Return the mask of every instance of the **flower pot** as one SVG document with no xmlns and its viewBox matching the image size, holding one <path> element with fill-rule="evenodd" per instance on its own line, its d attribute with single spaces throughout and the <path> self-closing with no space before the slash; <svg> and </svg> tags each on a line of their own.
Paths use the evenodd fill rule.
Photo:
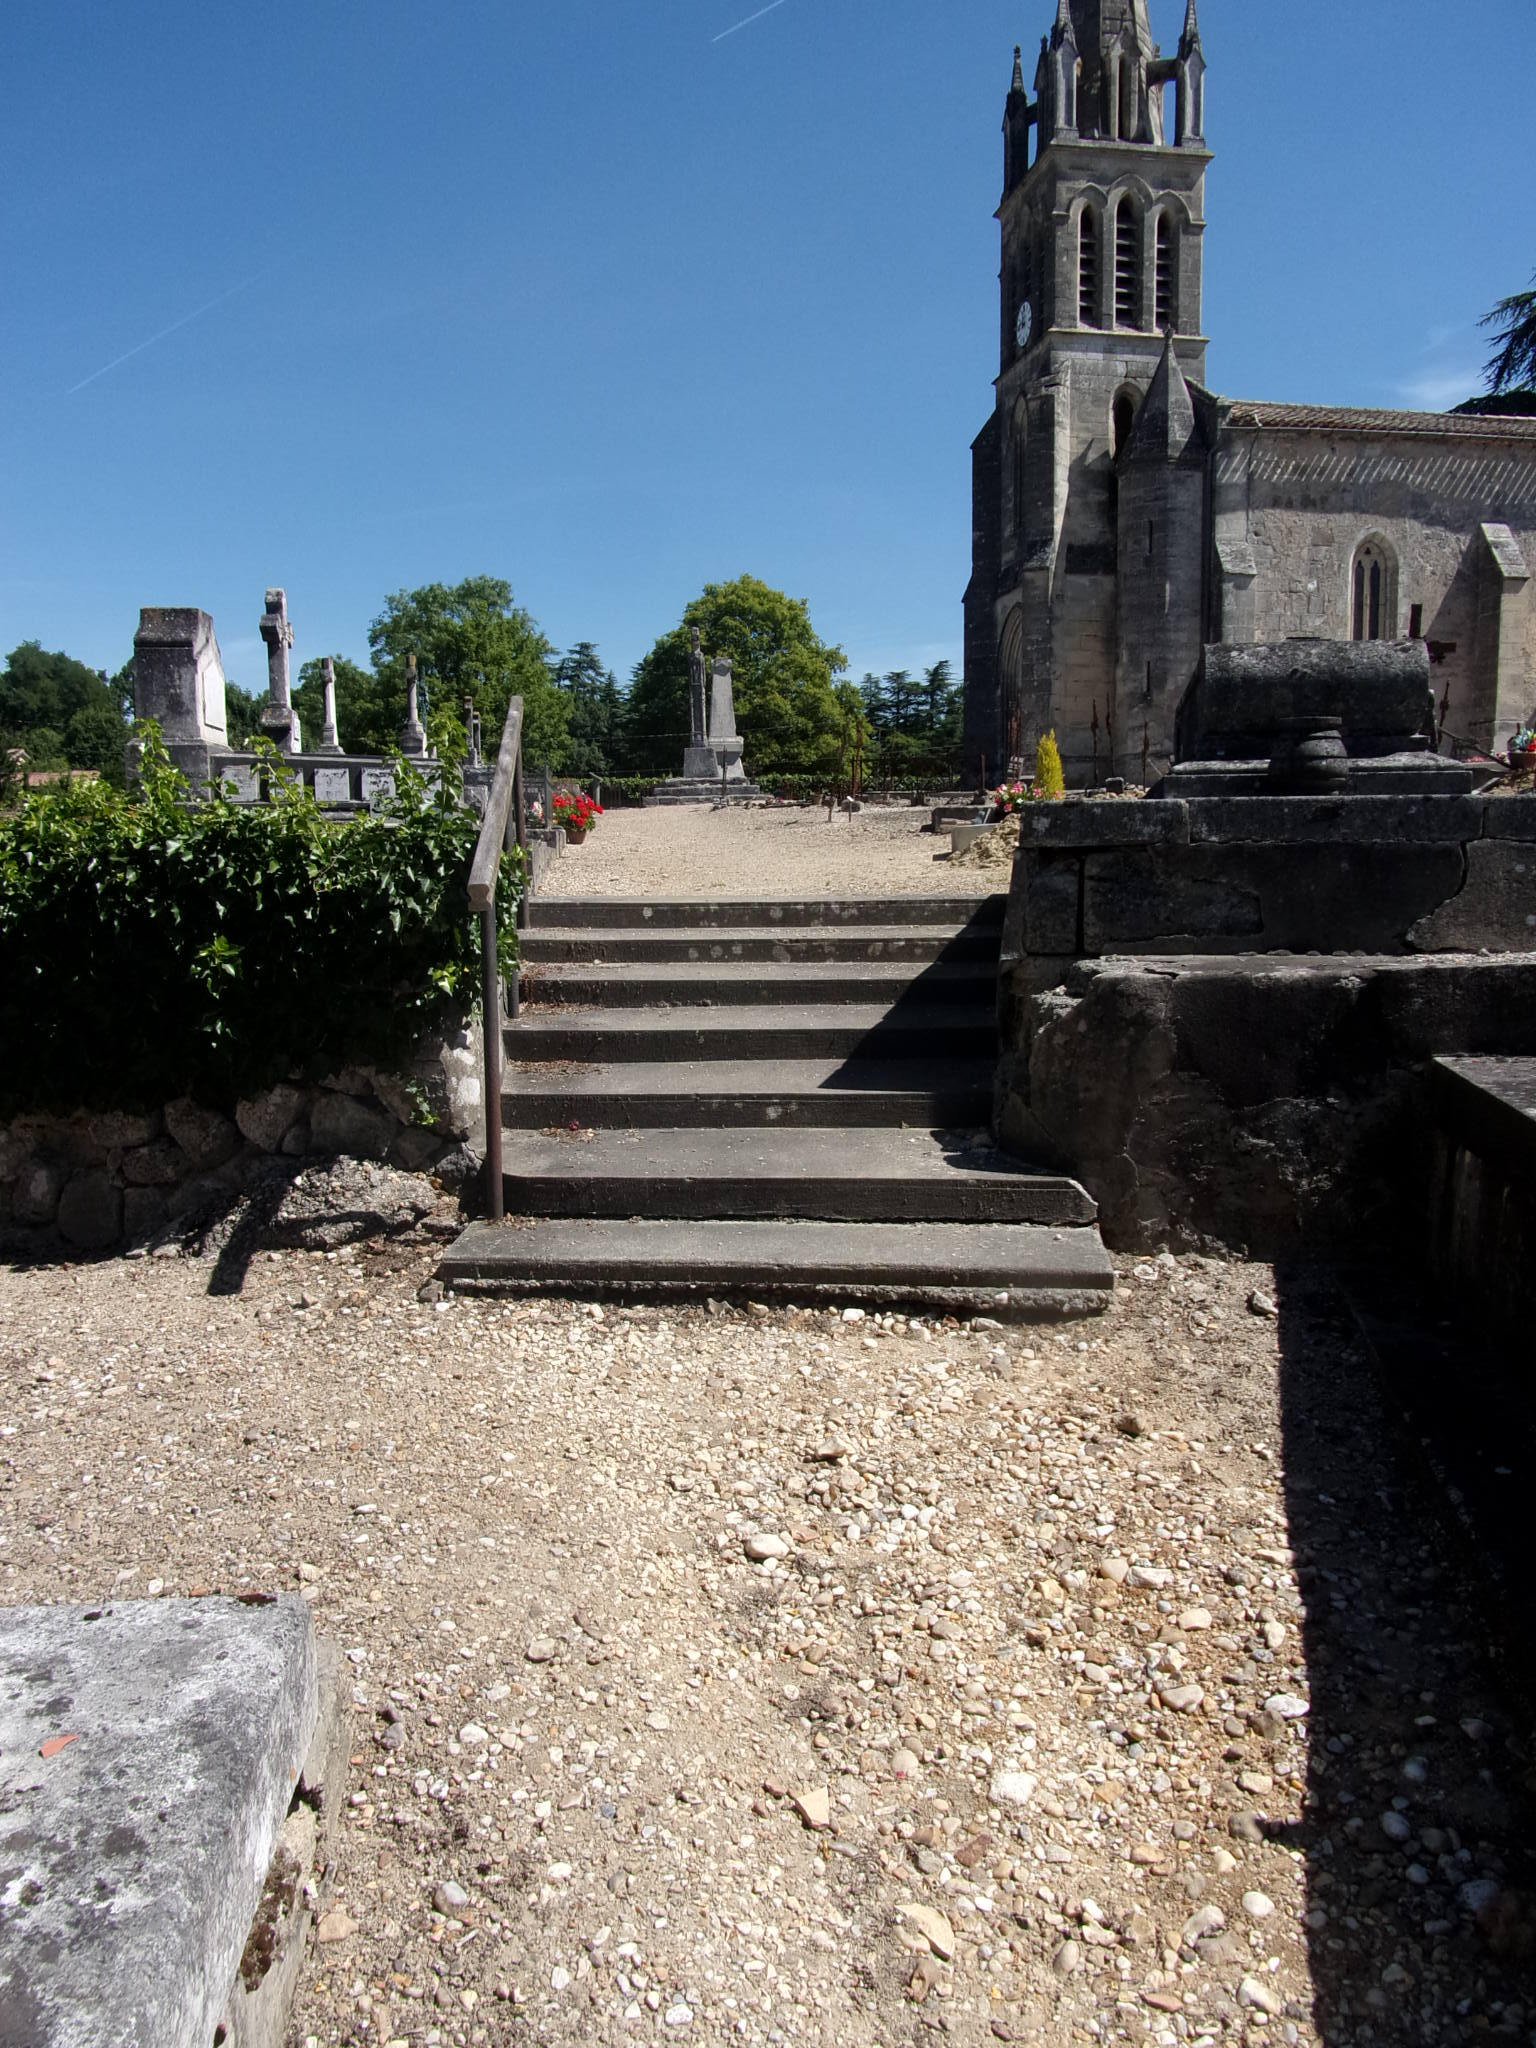
<svg viewBox="0 0 1536 2048">
<path fill-rule="evenodd" d="M 589 827 L 566 826 L 566 840 L 569 845 L 580 845 L 585 841 Z"/>
<path fill-rule="evenodd" d="M 1511 749 L 1509 756 L 1509 765 L 1512 774 L 1518 777 L 1531 777 L 1536 774 L 1536 746 L 1520 749 Z"/>
</svg>

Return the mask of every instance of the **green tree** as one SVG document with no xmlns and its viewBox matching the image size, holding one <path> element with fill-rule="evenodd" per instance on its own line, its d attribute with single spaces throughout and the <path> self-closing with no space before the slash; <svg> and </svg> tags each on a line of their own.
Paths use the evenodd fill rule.
<svg viewBox="0 0 1536 2048">
<path fill-rule="evenodd" d="M 76 712 L 97 703 L 113 703 L 112 691 L 103 675 L 61 652 L 46 652 L 37 641 L 26 641 L 12 651 L 0 676 L 0 724 L 24 732 L 43 726 L 62 732 Z"/>
<path fill-rule="evenodd" d="M 121 787 L 125 780 L 125 753 L 128 731 L 117 704 L 108 700 L 84 705 L 71 716 L 64 734 L 64 752 L 71 768 L 95 770 L 108 782 Z"/>
<path fill-rule="evenodd" d="M 567 741 L 562 755 L 551 764 L 562 774 L 590 777 L 620 772 L 620 731 L 624 700 L 613 672 L 603 666 L 594 643 L 579 642 L 552 665 L 553 680 L 567 700 Z"/>
<path fill-rule="evenodd" d="M 261 735 L 260 716 L 261 708 L 267 700 L 266 693 L 252 693 L 226 680 L 225 698 L 226 710 L 226 731 L 231 747 L 238 750 L 247 748 L 253 739 Z"/>
<path fill-rule="evenodd" d="M 529 761 L 560 758 L 566 738 L 569 704 L 549 675 L 550 645 L 529 614 L 514 603 L 511 586 L 503 579 L 477 575 L 452 586 L 434 584 L 392 594 L 370 628 L 369 642 L 380 695 L 362 738 L 373 750 L 396 744 L 405 713 L 407 656 L 415 654 L 431 710 L 462 734 L 462 701 L 471 697 L 482 718 L 487 754 L 497 751 L 510 699 L 519 693 L 524 699 L 524 752 Z"/>
<path fill-rule="evenodd" d="M 733 663 L 737 723 L 745 742 L 748 771 L 758 777 L 792 774 L 836 775 L 846 720 L 834 692 L 834 680 L 847 667 L 844 652 L 819 640 L 805 604 L 748 575 L 710 586 L 687 606 L 680 625 L 659 639 L 634 672 L 623 719 L 625 766 L 631 773 L 677 774 L 689 735 L 688 668 L 691 627 L 698 624 L 706 657 L 729 656 Z"/>
<path fill-rule="evenodd" d="M 1495 333 L 1495 346 L 1485 368 L 1486 391 L 1455 408 L 1458 413 L 1478 415 L 1536 415 L 1536 279 L 1531 289 L 1503 298 L 1479 324 Z"/>
<path fill-rule="evenodd" d="M 1532 288 L 1505 298 L 1483 319 L 1482 326 L 1494 329 L 1496 340 L 1495 350 L 1485 369 L 1490 393 L 1499 394 L 1536 385 L 1536 280 Z"/>
</svg>

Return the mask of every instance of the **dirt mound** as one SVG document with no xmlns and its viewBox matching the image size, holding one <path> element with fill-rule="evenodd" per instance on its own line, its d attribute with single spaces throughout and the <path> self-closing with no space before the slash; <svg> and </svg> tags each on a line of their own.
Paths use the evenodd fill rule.
<svg viewBox="0 0 1536 2048">
<path fill-rule="evenodd" d="M 974 841 L 965 850 L 952 855 L 950 866 L 986 869 L 1011 868 L 1019 844 L 1020 824 L 1018 816 L 1013 814 L 992 830 Z"/>
</svg>

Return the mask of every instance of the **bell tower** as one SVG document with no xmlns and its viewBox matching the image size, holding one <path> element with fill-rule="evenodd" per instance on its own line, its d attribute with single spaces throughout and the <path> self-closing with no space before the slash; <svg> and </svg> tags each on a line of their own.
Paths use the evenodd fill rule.
<svg viewBox="0 0 1536 2048">
<path fill-rule="evenodd" d="M 1194 433 L 1178 457 L 1185 476 L 1205 443 L 1203 280 L 1205 67 L 1195 0 L 1189 0 L 1175 56 L 1164 57 L 1152 36 L 1147 0 L 1056 0 L 1055 20 L 1041 42 L 1031 88 L 1018 49 L 1004 112 L 1004 192 L 997 213 L 1001 233 L 999 358 L 994 414 L 973 448 L 973 577 L 966 601 L 967 749 L 972 770 L 1006 773 L 1012 760 L 1030 761 L 1040 733 L 1055 728 L 1070 782 L 1082 786 L 1113 771 L 1139 776 L 1144 745 L 1155 758 L 1173 733 L 1161 696 L 1183 691 L 1164 633 L 1152 658 L 1159 702 L 1149 701 L 1138 619 L 1152 600 L 1139 588 L 1142 554 L 1121 544 L 1121 478 L 1137 418 L 1170 345 L 1174 388 L 1193 387 Z"/>
</svg>

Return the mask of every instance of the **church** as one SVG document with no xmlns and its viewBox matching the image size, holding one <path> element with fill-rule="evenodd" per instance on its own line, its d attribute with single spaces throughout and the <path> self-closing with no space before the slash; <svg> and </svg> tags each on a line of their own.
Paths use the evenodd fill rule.
<svg viewBox="0 0 1536 2048">
<path fill-rule="evenodd" d="M 1171 58 L 1152 41 L 1147 0 L 1060 0 L 1030 88 L 1017 49 L 1004 121 L 999 372 L 992 415 L 973 445 L 972 577 L 965 596 L 965 741 L 967 774 L 994 780 L 1032 761 L 1037 738 L 1054 728 L 1070 786 L 1155 779 L 1170 763 L 1177 710 L 1207 642 L 1422 638 L 1429 646 L 1445 749 L 1499 751 L 1536 706 L 1536 420 L 1223 399 L 1208 388 L 1202 310 L 1206 172 L 1206 64 L 1194 0 Z"/>
</svg>

